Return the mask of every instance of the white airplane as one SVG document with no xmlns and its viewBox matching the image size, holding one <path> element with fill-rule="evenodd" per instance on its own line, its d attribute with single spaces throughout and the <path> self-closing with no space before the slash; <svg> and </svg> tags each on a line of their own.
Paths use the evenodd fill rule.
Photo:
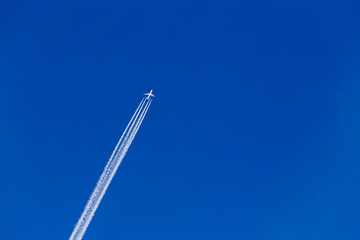
<svg viewBox="0 0 360 240">
<path fill-rule="evenodd" d="M 152 94 L 153 90 L 152 90 L 148 93 L 143 94 L 148 96 L 147 97 L 146 99 L 150 99 L 150 97 L 156 97 Z"/>
</svg>

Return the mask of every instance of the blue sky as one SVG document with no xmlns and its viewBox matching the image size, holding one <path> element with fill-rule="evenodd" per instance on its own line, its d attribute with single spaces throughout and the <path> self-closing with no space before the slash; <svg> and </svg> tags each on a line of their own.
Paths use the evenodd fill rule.
<svg viewBox="0 0 360 240">
<path fill-rule="evenodd" d="M 353 1 L 188 1 L 4 1 L 0 2 L 0 143 L 0 190 L 0 239 L 14 240 L 21 239 L 68 239 L 111 153 L 141 98 L 141 94 L 153 89 L 156 96 L 140 130 L 106 194 L 84 238 L 88 240 L 97 239 L 185 239 L 318 240 L 359 239 L 360 207 L 359 147 L 360 137 L 360 27 L 359 4 Z"/>
</svg>

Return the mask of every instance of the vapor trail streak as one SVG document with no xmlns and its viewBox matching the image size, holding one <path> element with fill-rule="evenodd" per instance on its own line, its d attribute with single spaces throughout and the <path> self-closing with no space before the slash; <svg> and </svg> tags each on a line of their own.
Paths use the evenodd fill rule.
<svg viewBox="0 0 360 240">
<path fill-rule="evenodd" d="M 139 120 L 135 126 L 134 131 L 132 131 L 130 138 L 130 140 L 126 142 L 124 148 L 127 149 L 128 149 L 138 130 L 143 120 L 150 105 L 152 100 L 150 99 L 146 106 L 145 106 L 144 110 L 141 115 L 139 119 Z M 120 154 L 119 159 L 120 157 L 122 160 L 126 153 L 126 151 L 122 151 L 118 153 Z M 116 169 L 118 168 L 121 162 L 122 161 L 118 162 L 117 161 Z"/>
<path fill-rule="evenodd" d="M 97 209 L 106 191 L 118 168 L 121 163 L 137 132 L 142 122 L 151 103 L 151 99 L 143 98 L 136 110 L 122 135 L 113 152 L 107 164 L 104 169 L 102 174 L 98 181 L 96 186 L 87 203 L 84 210 L 73 231 L 71 235 L 69 240 L 81 240 Z"/>
<path fill-rule="evenodd" d="M 96 188 L 99 192 L 103 186 L 106 182 L 106 178 L 110 177 L 109 176 L 109 172 L 112 170 L 115 163 L 118 158 L 118 153 L 121 151 L 124 144 L 121 144 L 128 140 L 128 136 L 132 129 L 134 124 L 136 121 L 143 105 L 145 103 L 145 99 L 143 99 L 140 103 L 134 114 L 131 119 L 121 137 L 110 158 L 96 186 L 93 193 L 90 198 L 89 201 L 95 196 L 99 196 L 100 198 L 100 195 L 96 194 L 95 193 Z M 86 208 L 83 213 L 84 217 L 88 211 L 86 211 L 85 212 Z M 95 213 L 96 208 L 93 212 Z"/>
<path fill-rule="evenodd" d="M 140 119 L 136 127 L 135 126 L 135 130 L 132 135 L 131 140 L 132 141 L 140 126 L 148 110 L 148 108 L 149 108 L 152 101 L 152 100 L 151 98 L 145 107 L 145 109 L 143 113 L 142 112 L 142 116 L 140 116 Z"/>
</svg>

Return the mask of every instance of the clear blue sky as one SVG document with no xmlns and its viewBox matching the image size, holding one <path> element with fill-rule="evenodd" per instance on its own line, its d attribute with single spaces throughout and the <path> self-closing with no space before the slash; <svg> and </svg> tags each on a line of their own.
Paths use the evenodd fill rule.
<svg viewBox="0 0 360 240">
<path fill-rule="evenodd" d="M 152 1 L 15 1 L 0 1 L 0 213 L 0 239 L 13 240 L 33 239 L 40 240 L 59 240 L 68 239 L 104 167 L 143 93 L 153 89 L 156 96 L 140 130 L 106 194 L 83 240 L 203 239 L 216 240 L 339 240 L 358 240 L 360 236 L 360 147 L 360 5 L 354 1 Z"/>
</svg>

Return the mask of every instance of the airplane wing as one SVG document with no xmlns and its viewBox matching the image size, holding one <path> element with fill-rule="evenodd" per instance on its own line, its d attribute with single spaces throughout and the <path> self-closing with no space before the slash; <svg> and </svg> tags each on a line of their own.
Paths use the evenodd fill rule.
<svg viewBox="0 0 360 240">
<path fill-rule="evenodd" d="M 145 93 L 144 95 L 148 96 L 147 99 L 149 99 L 149 97 L 155 97 L 152 93 L 152 89 L 149 93 Z"/>
</svg>

